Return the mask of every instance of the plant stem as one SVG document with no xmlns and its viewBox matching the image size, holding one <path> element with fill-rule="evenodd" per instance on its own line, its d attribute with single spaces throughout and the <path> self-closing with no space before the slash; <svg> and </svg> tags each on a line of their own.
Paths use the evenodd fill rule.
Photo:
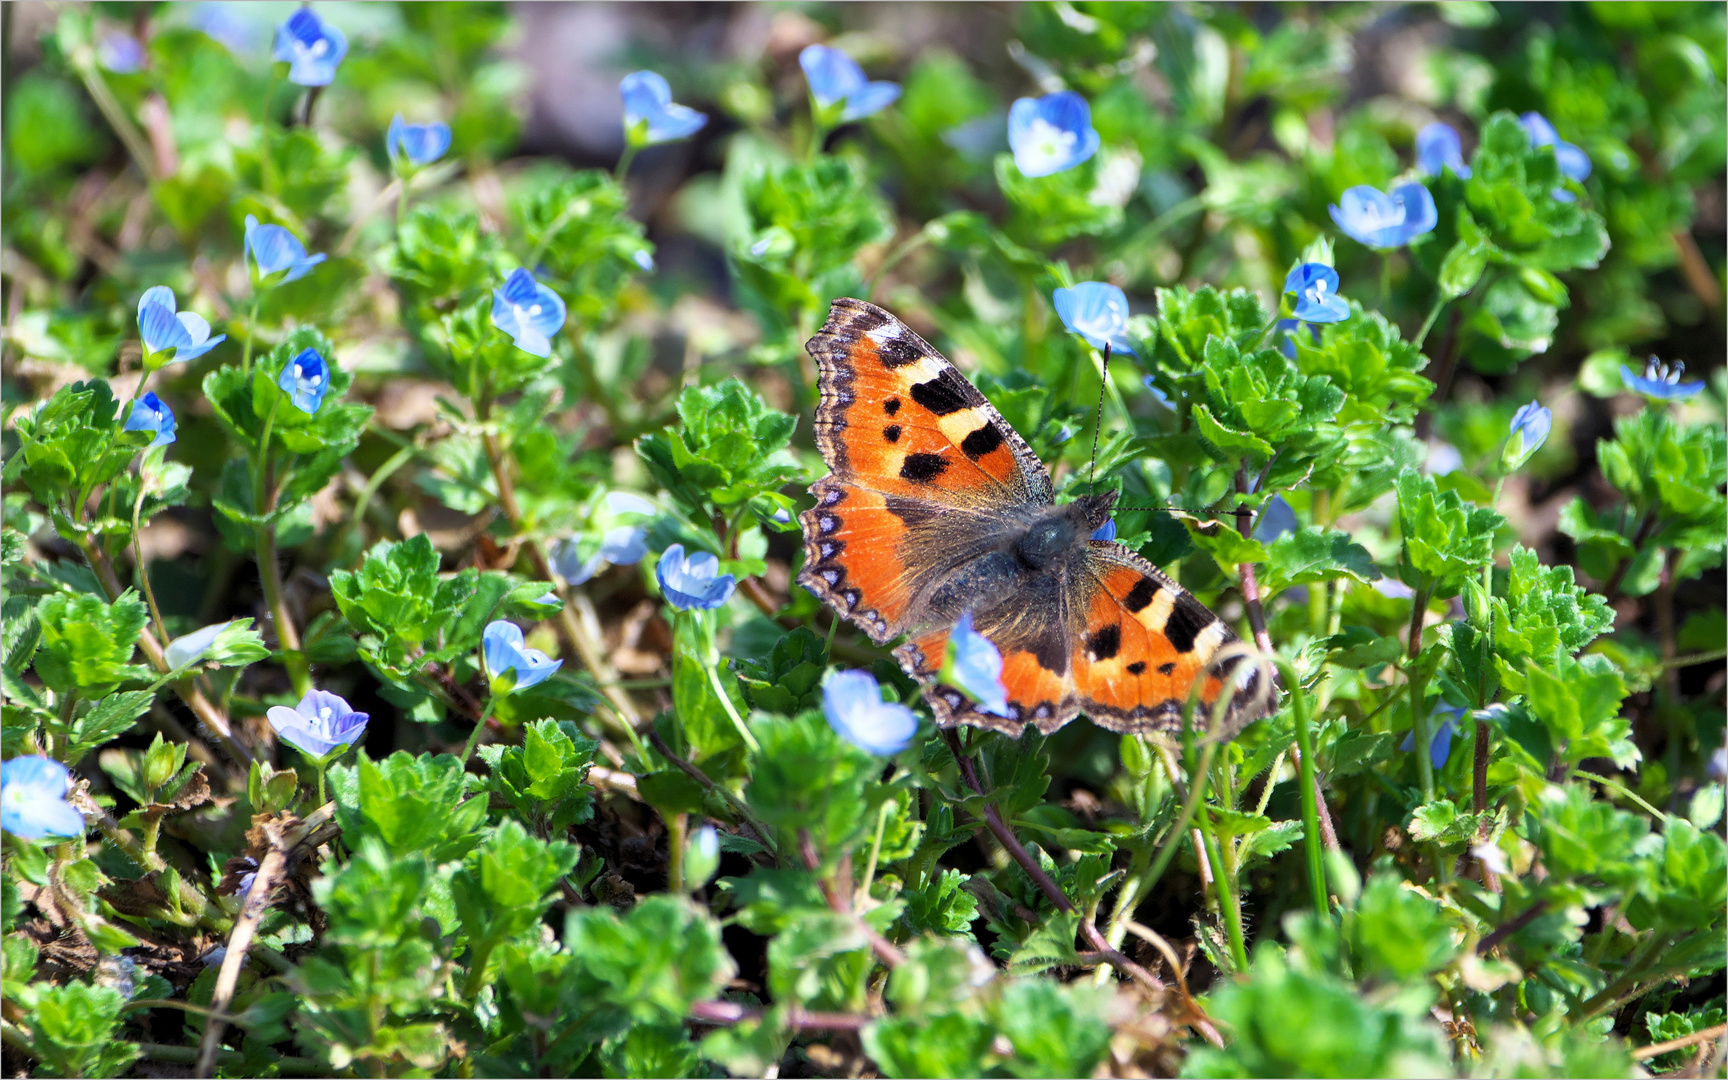
<svg viewBox="0 0 1728 1080">
<path fill-rule="evenodd" d="M 717 695 L 727 715 L 752 753 L 760 753 L 761 749 L 753 734 L 734 707 L 719 678 L 717 665 L 704 664 L 710 684 Z"/>
<path fill-rule="evenodd" d="M 865 287 L 864 297 L 868 300 L 874 300 L 876 288 L 882 278 L 905 258 L 929 242 L 929 236 L 926 230 L 921 228 L 889 253 L 870 276 Z"/>
<path fill-rule="evenodd" d="M 169 637 L 150 581 L 141 543 L 141 508 L 146 494 L 146 478 L 143 461 L 140 461 L 139 491 L 134 507 L 132 518 L 132 532 L 135 566 L 140 586 L 146 598 L 158 638 L 165 647 Z"/>
<path fill-rule="evenodd" d="M 1413 342 L 1415 347 L 1420 350 L 1439 315 L 1447 303 L 1447 299 L 1443 295 L 1434 303 Z"/>
<path fill-rule="evenodd" d="M 1292 717 L 1299 754 L 1298 762 L 1301 810 L 1304 829 L 1303 840 L 1313 903 L 1316 914 L 1325 920 L 1330 913 L 1324 868 L 1324 859 L 1319 828 L 1318 782 L 1315 772 L 1313 740 L 1305 692 L 1294 666 L 1281 656 L 1275 659 L 1288 686 L 1291 697 Z"/>
<path fill-rule="evenodd" d="M 979 780 L 974 764 L 964 750 L 954 729 L 945 729 L 943 734 L 967 785 L 977 794 L 985 797 L 984 814 L 986 825 L 1010 856 L 1026 873 L 1059 911 L 1069 913 L 1077 910 L 1061 889 L 1032 857 L 1004 821 Z M 1162 989 L 1162 984 L 1143 967 L 1129 959 L 1107 941 L 1091 920 L 1082 916 L 1079 920 L 1081 932 L 1107 962 L 1126 972 L 1149 988 Z"/>
<path fill-rule="evenodd" d="M 760 820 L 743 801 L 722 785 L 717 784 L 698 767 L 677 755 L 658 733 L 649 729 L 649 739 L 656 750 L 663 756 L 708 790 L 717 794 L 738 814 L 741 820 L 749 824 L 778 863 L 779 854 L 774 835 L 767 825 Z M 645 753 L 643 759 L 646 764 Z"/>
<path fill-rule="evenodd" d="M 668 879 L 668 891 L 677 894 L 684 893 L 684 859 L 688 820 L 688 812 L 676 812 L 667 819 L 669 852 Z"/>
<path fill-rule="evenodd" d="M 1214 868 L 1218 899 L 1233 963 L 1238 973 L 1247 972 L 1248 964 L 1235 883 L 1225 869 L 1221 851 L 1213 830 L 1209 812 L 1201 811 L 1196 819 L 1208 858 Z"/>
<path fill-rule="evenodd" d="M 465 744 L 459 761 L 465 765 L 478 745 L 493 711 L 500 699 L 500 695 L 491 695 L 487 699 L 480 716 L 469 738 Z"/>
<path fill-rule="evenodd" d="M 1432 802 L 1435 796 L 1433 770 L 1429 755 L 1429 728 L 1424 710 L 1426 681 L 1415 669 L 1415 663 L 1421 651 L 1421 638 L 1428 599 L 1432 590 L 1432 584 L 1425 581 L 1415 592 L 1407 649 L 1407 657 L 1411 664 L 1407 674 L 1413 737 L 1417 754 L 1418 770 L 1425 802 Z"/>
<path fill-rule="evenodd" d="M 627 139 L 626 146 L 615 168 L 614 179 L 621 187 L 627 178 L 630 166 L 638 151 L 637 147 Z"/>
<path fill-rule="evenodd" d="M 250 363 L 256 334 L 258 311 L 261 300 L 261 293 L 255 292 L 254 298 L 248 320 L 247 334 L 243 349 L 241 371 L 242 375 L 250 375 Z"/>
</svg>

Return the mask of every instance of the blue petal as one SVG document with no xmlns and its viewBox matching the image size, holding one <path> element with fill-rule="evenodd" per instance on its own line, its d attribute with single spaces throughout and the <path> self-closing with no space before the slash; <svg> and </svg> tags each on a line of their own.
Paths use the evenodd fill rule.
<svg viewBox="0 0 1728 1080">
<path fill-rule="evenodd" d="M 166 286 L 159 285 L 147 289 L 140 297 L 138 304 L 138 317 L 142 320 L 146 306 L 154 304 L 164 307 L 171 313 L 177 311 L 177 302 L 176 297 L 172 289 Z"/>
<path fill-rule="evenodd" d="M 866 86 L 867 78 L 859 65 L 843 51 L 822 45 L 810 45 L 800 52 L 799 61 L 807 79 L 812 95 L 820 106 L 827 107 L 848 97 Z"/>
<path fill-rule="evenodd" d="M 1114 541 L 1117 536 L 1117 525 L 1112 517 L 1095 530 L 1091 536 L 1091 540 L 1102 542 Z"/>
<path fill-rule="evenodd" d="M 1299 528 L 1299 522 L 1293 509 L 1281 495 L 1276 495 L 1263 507 L 1253 530 L 1254 538 L 1263 543 L 1270 543 L 1285 535 L 1293 534 Z"/>
<path fill-rule="evenodd" d="M 684 105 L 672 104 L 649 117 L 648 142 L 653 144 L 676 141 L 689 137 L 707 125 L 708 116 Z"/>
<path fill-rule="evenodd" d="M 192 345 L 191 339 L 184 325 L 176 316 L 172 309 L 153 303 L 141 307 L 139 318 L 140 334 L 147 352 L 152 354 L 170 349 L 181 349 Z"/>
<path fill-rule="evenodd" d="M 899 84 L 889 81 L 878 81 L 869 83 L 845 97 L 846 104 L 841 117 L 842 122 L 852 122 L 872 115 L 888 107 L 900 98 L 903 90 Z"/>
<path fill-rule="evenodd" d="M 655 71 L 643 70 L 626 75 L 619 85 L 623 101 L 626 124 L 650 117 L 672 102 L 672 93 L 669 83 Z"/>
</svg>

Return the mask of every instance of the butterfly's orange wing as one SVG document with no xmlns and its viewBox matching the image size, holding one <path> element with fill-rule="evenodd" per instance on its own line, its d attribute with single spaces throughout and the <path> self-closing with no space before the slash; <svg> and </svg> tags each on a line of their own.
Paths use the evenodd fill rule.
<svg viewBox="0 0 1728 1080">
<path fill-rule="evenodd" d="M 827 322 L 806 346 L 819 365 L 821 399 L 815 423 L 816 441 L 833 473 L 811 488 L 818 505 L 801 516 L 806 542 L 806 562 L 798 580 L 882 644 L 908 629 L 912 607 L 929 582 L 976 551 L 964 538 L 977 537 L 1006 505 L 1051 499 L 1051 478 L 1024 442 L 967 379 L 923 339 L 887 312 L 862 300 L 835 300 Z"/>
<path fill-rule="evenodd" d="M 1225 687 L 1214 661 L 1235 637 L 1225 625 L 1175 583 L 1119 544 L 1094 542 L 1060 574 L 1041 575 L 1007 601 L 974 613 L 977 630 L 1001 649 L 1010 716 L 985 713 L 965 693 L 936 681 L 953 621 L 932 616 L 931 592 L 982 556 L 1002 550 L 1014 515 L 1053 504 L 1053 486 L 1048 472 L 1015 431 L 957 369 L 895 317 L 864 301 L 841 298 L 807 348 L 819 364 L 821 399 L 816 418 L 816 441 L 833 473 L 811 487 L 818 503 L 802 515 L 807 557 L 798 581 L 882 643 L 907 635 L 894 655 L 923 686 L 941 725 L 970 724 L 1017 735 L 1028 722 L 1052 732 L 1084 710 L 1113 731 L 1174 729 L 1195 680 L 1202 680 L 1202 701 L 1213 702 Z M 1252 718 L 1248 709 L 1232 706 L 1233 724 Z"/>
<path fill-rule="evenodd" d="M 1230 682 L 1233 699 L 1223 725 L 1233 731 L 1262 714 L 1271 697 L 1258 682 L 1260 674 L 1243 671 L 1239 680 L 1230 675 L 1245 658 L 1230 627 L 1186 591 L 1124 545 L 1094 541 L 1089 546 L 1079 617 L 1072 672 L 1081 710 L 1102 726 L 1119 732 L 1178 731 L 1191 690 L 1199 683 L 1199 698 L 1193 722 L 1198 731 L 1209 727 L 1212 707 Z"/>
</svg>

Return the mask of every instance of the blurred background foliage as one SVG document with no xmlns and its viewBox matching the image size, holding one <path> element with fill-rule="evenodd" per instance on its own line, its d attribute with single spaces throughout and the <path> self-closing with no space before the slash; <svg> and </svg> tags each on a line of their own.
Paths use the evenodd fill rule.
<svg viewBox="0 0 1728 1080">
<path fill-rule="evenodd" d="M 72 768 L 91 844 L 7 840 L 4 1044 L 9 1068 L 92 1077 L 194 1060 L 213 1000 L 231 1021 L 218 1060 L 227 1074 L 698 1075 L 1607 1075 L 1723 1068 L 1724 350 L 1724 16 L 1721 4 L 1098 4 L 319 4 L 349 48 L 328 87 L 297 87 L 268 53 L 293 4 L 4 4 L 5 755 L 46 754 Z M 1101 398 L 1100 472 L 1127 497 L 1118 534 L 1252 637 L 1247 573 L 1258 567 L 1268 635 L 1299 673 L 1328 842 L 1303 823 L 1292 705 L 1225 746 L 1160 746 L 1077 722 L 1049 739 L 968 738 L 998 807 L 1070 901 L 1067 911 L 986 836 L 983 804 L 930 724 L 889 769 L 837 736 L 817 713 L 830 664 L 867 668 L 910 703 L 915 698 L 887 656 L 794 585 L 805 486 L 825 471 L 810 439 L 815 370 L 802 348 L 838 295 L 874 298 L 953 358 L 1069 486 L 1081 481 Z M 1327 211 L 1349 188 L 1411 179 L 1417 132 L 1438 119 L 1459 130 L 1472 171 L 1427 176 L 1439 222 L 1411 246 L 1380 252 L 1339 234 Z M 144 372 L 137 298 L 163 284 L 228 340 L 151 378 L 178 418 L 177 443 L 131 470 L 144 436 L 113 436 Z M 1033 179 L 1008 152 L 1009 103 L 1067 88 L 1086 97 L 1101 149 L 1074 168 Z M 317 684 L 372 718 L 352 762 L 296 762 L 265 716 Z M 839 127 L 814 120 L 798 54 L 822 42 L 904 88 L 894 106 Z M 650 562 L 619 566 L 618 528 L 651 550 L 712 551 L 741 588 L 714 612 L 667 609 Z M 1124 289 L 1139 355 L 1108 367 L 1054 316 L 1050 291 L 1089 279 Z M 690 139 L 625 154 L 618 79 L 647 67 L 710 121 Z M 1259 349 L 1296 262 L 1335 264 L 1351 319 Z M 524 266 L 569 309 L 545 359 L 493 330 L 491 292 Z M 493 696 L 476 650 L 485 622 L 509 617 L 565 666 L 545 683 Z M 239 982 L 216 987 L 248 875 L 274 852 L 294 852 Z M 247 218 L 283 226 L 324 260 L 302 277 L 264 288 L 243 258 Z M 277 379 L 308 348 L 331 363 L 330 403 L 309 418 L 272 410 Z M 384 137 L 393 116 L 449 124 L 450 152 L 405 178 Z M 1527 463 L 1502 464 L 1514 412 L 1533 399 L 1552 411 L 1552 431 Z M 1633 393 L 1652 354 L 1706 386 L 1673 403 Z M 1580 182 L 1516 120 L 1534 111 L 1592 163 Z M 1085 919 L 1152 975 L 1118 982 L 1076 930 Z M 1288 536 L 1230 531 L 1276 497 L 1295 521 Z M 162 646 L 228 623 L 187 666 Z"/>
</svg>

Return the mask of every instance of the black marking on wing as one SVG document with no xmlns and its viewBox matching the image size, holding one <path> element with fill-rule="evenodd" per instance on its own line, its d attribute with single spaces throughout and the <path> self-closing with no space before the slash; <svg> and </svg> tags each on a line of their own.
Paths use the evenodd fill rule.
<svg viewBox="0 0 1728 1080">
<path fill-rule="evenodd" d="M 922 453 L 912 453 L 905 458 L 899 475 L 904 479 L 915 483 L 930 484 L 948 468 L 949 462 L 938 454 Z"/>
<path fill-rule="evenodd" d="M 878 345 L 878 354 L 883 367 L 888 370 L 893 370 L 919 362 L 926 355 L 914 342 L 898 337 L 884 339 Z"/>
<path fill-rule="evenodd" d="M 912 385 L 910 394 L 914 401 L 940 416 L 948 415 L 963 409 L 974 403 L 971 398 L 977 396 L 977 392 L 956 369 L 947 366 L 936 378 Z"/>
<path fill-rule="evenodd" d="M 1151 578 L 1142 576 L 1122 601 L 1125 607 L 1132 613 L 1138 613 L 1150 604 L 1160 588 L 1160 584 Z"/>
<path fill-rule="evenodd" d="M 1183 595 L 1172 609 L 1162 630 L 1176 651 L 1185 653 L 1191 650 L 1199 633 L 1211 624 L 1216 617 L 1190 596 Z"/>
<path fill-rule="evenodd" d="M 887 426 L 883 430 L 883 435 L 886 440 L 891 443 L 896 443 L 902 432 L 901 426 L 897 424 Z"/>
<path fill-rule="evenodd" d="M 993 423 L 986 423 L 968 434 L 960 444 L 962 451 L 975 461 L 1002 445 L 1003 438 Z"/>
<path fill-rule="evenodd" d="M 1093 662 L 1109 660 L 1117 655 L 1120 649 L 1121 637 L 1121 626 L 1114 623 L 1099 630 L 1092 635 L 1088 643 Z"/>
</svg>

